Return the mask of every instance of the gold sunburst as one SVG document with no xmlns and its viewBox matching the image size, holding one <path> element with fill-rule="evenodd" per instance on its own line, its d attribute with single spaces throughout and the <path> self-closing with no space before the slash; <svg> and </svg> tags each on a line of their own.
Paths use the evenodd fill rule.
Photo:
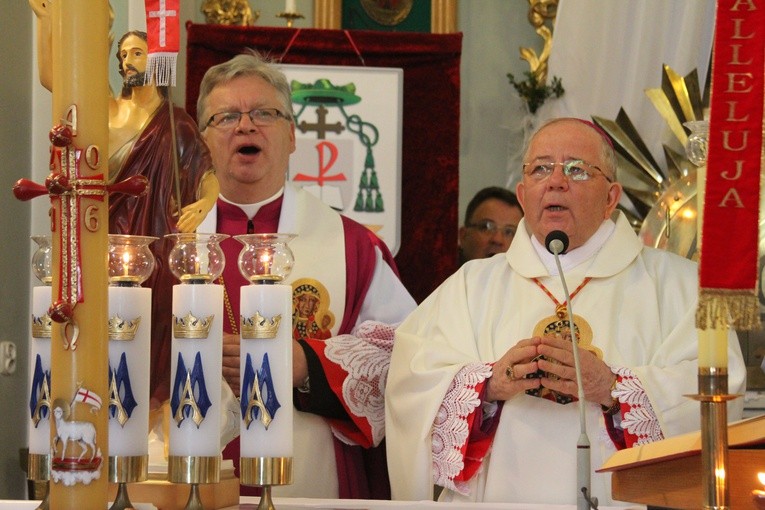
<svg viewBox="0 0 765 510">
<path fill-rule="evenodd" d="M 692 259 L 697 258 L 698 253 L 696 239 L 696 167 L 687 157 L 683 151 L 674 150 L 668 143 L 662 144 L 667 166 L 659 165 L 624 110 L 620 109 L 616 119 L 612 121 L 593 115 L 593 121 L 603 129 L 612 140 L 617 153 L 621 183 L 627 196 L 634 206 L 634 210 L 624 210 L 645 244 L 670 251 Z M 705 107 L 699 85 L 698 74 L 696 70 L 683 77 L 665 64 L 662 71 L 662 84 L 660 88 L 646 90 L 646 94 L 669 128 L 676 142 L 682 148 L 687 143 L 689 131 L 683 126 L 685 122 L 703 119 Z"/>
</svg>

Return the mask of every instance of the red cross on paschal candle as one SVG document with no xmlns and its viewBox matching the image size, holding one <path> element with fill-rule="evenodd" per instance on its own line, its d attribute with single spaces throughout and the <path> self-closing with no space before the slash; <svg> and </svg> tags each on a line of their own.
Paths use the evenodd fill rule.
<svg viewBox="0 0 765 510">
<path fill-rule="evenodd" d="M 49 310 L 49 315 L 53 321 L 67 325 L 73 323 L 74 306 L 85 299 L 82 290 L 81 229 L 97 230 L 92 208 L 82 209 L 81 199 L 85 197 L 101 201 L 106 193 L 117 192 L 140 196 L 148 190 L 148 180 L 143 176 L 134 176 L 119 183 L 107 185 L 101 173 L 87 178 L 81 178 L 80 165 L 84 155 L 89 166 L 98 168 L 100 155 L 96 147 L 91 146 L 84 152 L 72 144 L 72 131 L 69 126 L 57 125 L 49 133 L 51 143 L 50 172 L 44 186 L 27 179 L 19 179 L 12 189 L 17 199 L 24 201 L 46 194 L 51 197 L 51 204 L 60 205 L 60 217 L 51 216 L 51 231 L 58 233 L 61 249 L 58 263 L 61 276 L 61 284 Z M 69 347 L 76 350 L 76 334 Z M 51 211 L 57 210 L 54 206 Z"/>
</svg>

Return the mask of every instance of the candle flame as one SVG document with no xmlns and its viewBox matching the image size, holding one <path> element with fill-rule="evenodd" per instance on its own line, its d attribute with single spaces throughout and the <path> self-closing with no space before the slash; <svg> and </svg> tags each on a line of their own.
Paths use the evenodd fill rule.
<svg viewBox="0 0 765 510">
<path fill-rule="evenodd" d="M 271 258 L 271 253 L 267 250 L 265 250 L 260 253 L 260 261 L 264 270 L 263 274 L 270 274 L 271 270 L 272 259 Z"/>
<path fill-rule="evenodd" d="M 124 251 L 122 255 L 123 265 L 123 272 L 124 276 L 128 276 L 129 274 L 130 253 L 128 251 Z"/>
<path fill-rule="evenodd" d="M 759 472 L 757 476 L 760 483 L 761 484 L 765 486 L 765 472 Z"/>
</svg>

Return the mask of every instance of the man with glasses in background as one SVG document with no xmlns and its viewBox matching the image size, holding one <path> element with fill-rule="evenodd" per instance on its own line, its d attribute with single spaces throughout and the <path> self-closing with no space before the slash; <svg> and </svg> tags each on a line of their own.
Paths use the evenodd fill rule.
<svg viewBox="0 0 765 510">
<path fill-rule="evenodd" d="M 432 497 L 434 484 L 443 487 L 439 500 L 574 505 L 578 500 L 577 454 L 580 432 L 580 408 L 589 431 L 592 486 L 588 495 L 611 505 L 610 473 L 594 473 L 616 451 L 698 429 L 698 404 L 686 396 L 697 392 L 698 342 L 695 321 L 698 287 L 696 263 L 671 253 L 643 246 L 624 214 L 616 210 L 623 189 L 616 179 L 616 156 L 609 138 L 590 121 L 566 118 L 549 121 L 535 132 L 524 152 L 523 176 L 515 190 L 525 213 L 514 240 L 504 255 L 465 264 L 433 293 L 397 329 L 386 389 L 386 437 L 393 499 L 426 500 Z M 572 344 L 565 295 L 555 258 L 547 249 L 547 236 L 554 231 L 563 231 L 570 241 L 560 260 L 570 294 L 577 345 Z M 728 372 L 730 393 L 743 392 L 746 372 L 736 332 L 728 333 Z M 729 403 L 728 417 L 732 421 L 741 418 L 743 404 L 739 398 Z M 574 364 L 574 347 L 580 361 L 583 402 L 578 402 L 579 387 Z"/>
<path fill-rule="evenodd" d="M 523 214 L 521 207 L 515 195 L 510 191 L 504 188 L 493 186 L 479 190 L 471 200 L 466 209 L 464 226 L 459 229 L 459 265 L 469 260 L 480 258 L 486 258 L 506 251 L 512 241 Z"/>
<path fill-rule="evenodd" d="M 393 258 L 385 244 L 367 228 L 337 213 L 311 194 L 286 182 L 290 154 L 295 151 L 295 130 L 290 87 L 283 73 L 255 53 L 239 55 L 208 70 L 201 83 L 197 107 L 198 120 L 220 182 L 220 199 L 198 230 L 232 235 L 277 232 L 298 234 L 289 245 L 295 256 L 295 265 L 285 283 L 293 285 L 293 298 L 309 287 L 316 290 L 325 316 L 335 318 L 327 324 L 331 337 L 311 338 L 306 328 L 293 345 L 293 385 L 295 389 L 293 484 L 273 488 L 274 496 L 386 499 L 390 496 L 384 445 L 384 385 L 395 328 L 416 305 L 398 278 Z M 240 287 L 249 283 L 240 273 L 236 263 L 241 244 L 233 238 L 220 243 L 228 261 L 223 274 L 224 300 L 223 376 L 236 395 L 240 394 L 238 317 Z M 238 465 L 239 441 L 232 441 L 224 452 L 224 458 L 231 458 Z M 253 488 L 242 486 L 242 494 L 253 494 Z"/>
</svg>

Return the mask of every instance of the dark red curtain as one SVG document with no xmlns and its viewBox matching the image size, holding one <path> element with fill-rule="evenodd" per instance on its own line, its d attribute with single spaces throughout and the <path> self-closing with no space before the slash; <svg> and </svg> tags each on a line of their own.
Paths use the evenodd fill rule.
<svg viewBox="0 0 765 510">
<path fill-rule="evenodd" d="M 402 212 L 401 243 L 396 259 L 403 283 L 419 303 L 457 268 L 458 182 L 461 34 L 435 34 L 256 27 L 188 24 L 186 109 L 194 118 L 200 82 L 207 69 L 251 48 L 286 64 L 336 65 L 347 66 L 395 67 L 404 69 L 402 173 Z"/>
</svg>

